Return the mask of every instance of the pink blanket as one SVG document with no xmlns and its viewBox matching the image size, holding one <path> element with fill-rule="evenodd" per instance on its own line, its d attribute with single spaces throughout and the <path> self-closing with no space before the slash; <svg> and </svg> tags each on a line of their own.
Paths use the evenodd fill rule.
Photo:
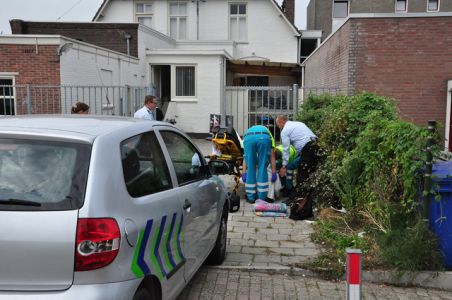
<svg viewBox="0 0 452 300">
<path fill-rule="evenodd" d="M 256 212 L 267 212 L 286 213 L 287 211 L 287 205 L 283 203 L 269 203 L 262 200 L 257 200 L 253 206 L 253 210 Z"/>
</svg>

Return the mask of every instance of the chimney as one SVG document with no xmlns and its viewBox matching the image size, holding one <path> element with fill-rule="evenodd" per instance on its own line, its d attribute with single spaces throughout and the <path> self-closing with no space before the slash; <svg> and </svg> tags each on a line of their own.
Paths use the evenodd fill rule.
<svg viewBox="0 0 452 300">
<path fill-rule="evenodd" d="M 283 0 L 281 8 L 284 13 L 289 21 L 293 24 L 294 24 L 295 8 L 295 0 Z"/>
<path fill-rule="evenodd" d="M 14 19 L 9 21 L 10 23 L 11 30 L 12 34 L 25 34 L 25 25 L 23 20 L 18 19 Z"/>
</svg>

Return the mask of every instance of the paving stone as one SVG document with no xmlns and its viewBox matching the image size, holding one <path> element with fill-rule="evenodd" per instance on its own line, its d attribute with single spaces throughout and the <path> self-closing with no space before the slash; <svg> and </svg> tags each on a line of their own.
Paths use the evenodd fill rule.
<svg viewBox="0 0 452 300">
<path fill-rule="evenodd" d="M 257 228 L 257 233 L 275 234 L 278 234 L 278 229 L 266 228 Z"/>
<path fill-rule="evenodd" d="M 228 238 L 241 239 L 243 238 L 243 233 L 241 232 L 228 232 L 227 235 Z"/>
<path fill-rule="evenodd" d="M 279 242 L 277 241 L 264 241 L 258 240 L 255 242 L 255 246 L 258 247 L 279 247 Z"/>
<path fill-rule="evenodd" d="M 241 227 L 233 227 L 233 232 L 240 233 L 256 233 L 256 232 L 255 228 Z"/>
<path fill-rule="evenodd" d="M 281 229 L 293 229 L 293 224 L 281 223 L 274 223 L 276 224 L 272 224 L 273 229 L 274 228 Z"/>
<path fill-rule="evenodd" d="M 286 248 L 302 248 L 306 247 L 300 242 L 286 241 L 285 241 L 280 241 L 280 246 Z"/>
<path fill-rule="evenodd" d="M 263 233 L 244 233 L 243 238 L 243 239 L 260 240 L 267 240 L 267 234 Z"/>
<path fill-rule="evenodd" d="M 295 248 L 294 251 L 295 255 L 305 256 L 309 256 L 313 257 L 317 256 L 320 252 L 318 249 L 314 248 Z"/>
<path fill-rule="evenodd" d="M 283 255 L 294 255 L 295 253 L 294 249 L 292 248 L 281 248 L 277 247 L 279 248 L 270 248 L 267 250 L 271 253 L 277 253 Z"/>
<path fill-rule="evenodd" d="M 267 234 L 267 235 L 266 239 L 270 241 L 283 241 L 287 240 L 287 236 L 279 234 L 280 233 L 275 233 L 277 234 Z"/>
<path fill-rule="evenodd" d="M 296 222 L 296 221 L 293 220 L 288 218 L 275 218 L 275 222 L 273 223 L 286 224 L 294 224 L 295 226 Z"/>
<path fill-rule="evenodd" d="M 253 255 L 248 254 L 236 253 L 228 253 L 226 257 L 227 262 L 228 261 L 239 262 L 244 262 L 249 263 L 253 261 Z"/>
<path fill-rule="evenodd" d="M 255 217 L 257 216 L 253 217 L 253 221 L 251 222 L 264 223 L 275 223 L 275 218 L 271 217 Z"/>
<path fill-rule="evenodd" d="M 228 218 L 229 217 L 232 216 L 232 220 L 234 221 L 238 221 L 249 222 L 250 220 L 250 218 L 245 216 L 240 216 L 233 214 L 229 214 Z"/>
<path fill-rule="evenodd" d="M 230 221 L 232 222 L 228 222 L 229 224 L 227 225 L 234 227 L 234 228 L 237 227 L 248 227 L 248 222 Z"/>
<path fill-rule="evenodd" d="M 257 247 L 247 247 L 243 246 L 241 250 L 241 253 L 248 254 L 267 254 L 269 250 L 267 249 L 269 248 Z M 273 249 L 272 247 L 271 249 Z"/>
<path fill-rule="evenodd" d="M 287 239 L 287 240 L 294 241 L 304 241 L 302 242 L 310 240 L 310 236 L 309 235 L 301 234 L 291 234 Z"/>
<path fill-rule="evenodd" d="M 279 255 L 255 255 L 254 258 L 253 262 L 276 263 L 281 263 L 281 256 Z"/>
<path fill-rule="evenodd" d="M 298 263 L 301 263 L 308 260 L 308 257 L 304 256 L 281 256 L 282 263 L 285 265 L 290 265 Z"/>
<path fill-rule="evenodd" d="M 254 240 L 236 239 L 229 239 L 229 244 L 227 245 L 230 245 L 235 246 L 233 245 L 240 246 L 254 246 Z"/>
</svg>

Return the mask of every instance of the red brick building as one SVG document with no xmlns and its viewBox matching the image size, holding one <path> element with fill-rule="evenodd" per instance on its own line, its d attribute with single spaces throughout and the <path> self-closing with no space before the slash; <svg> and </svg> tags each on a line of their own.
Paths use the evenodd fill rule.
<svg viewBox="0 0 452 300">
<path fill-rule="evenodd" d="M 380 17 L 376 14 L 371 17 L 356 17 L 352 15 L 338 30 L 327 38 L 322 44 L 303 64 L 305 71 L 304 86 L 339 87 L 345 94 L 352 94 L 362 91 L 369 91 L 396 99 L 398 103 L 400 117 L 420 125 L 426 125 L 428 120 L 436 120 L 444 125 L 445 129 L 444 133 L 446 144 L 451 149 L 449 144 L 450 113 L 450 91 L 452 79 L 452 14 L 411 16 L 387 15 Z"/>
</svg>

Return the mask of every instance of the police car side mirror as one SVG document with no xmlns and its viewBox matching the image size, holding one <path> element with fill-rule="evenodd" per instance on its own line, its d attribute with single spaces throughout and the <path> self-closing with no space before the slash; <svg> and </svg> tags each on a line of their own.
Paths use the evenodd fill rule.
<svg viewBox="0 0 452 300">
<path fill-rule="evenodd" d="M 208 163 L 211 174 L 216 175 L 220 175 L 229 174 L 230 172 L 229 166 L 226 162 L 218 160 L 210 160 L 209 163 Z"/>
</svg>

